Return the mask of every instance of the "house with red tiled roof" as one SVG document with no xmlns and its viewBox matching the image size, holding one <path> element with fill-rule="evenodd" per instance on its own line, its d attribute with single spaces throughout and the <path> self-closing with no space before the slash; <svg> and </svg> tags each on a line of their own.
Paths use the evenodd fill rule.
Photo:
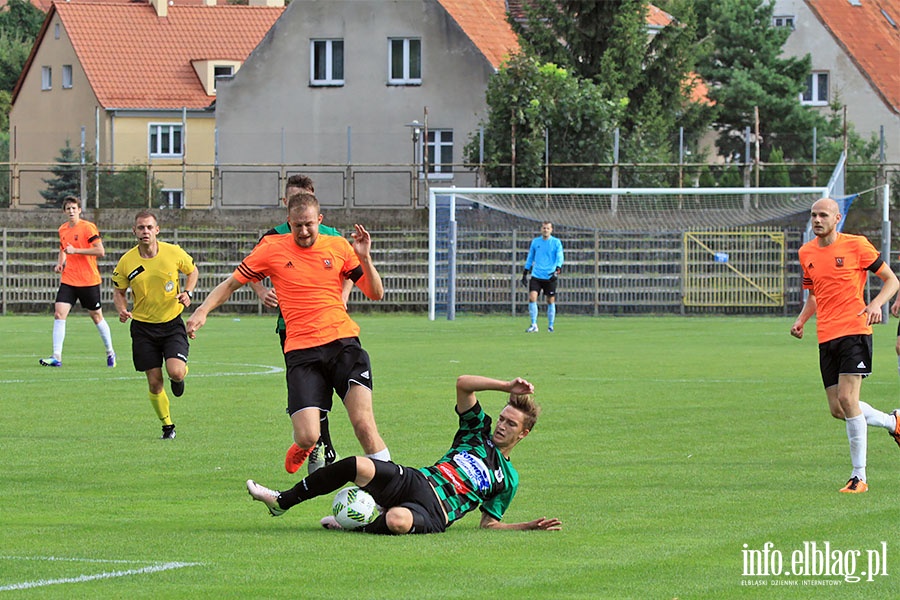
<svg viewBox="0 0 900 600">
<path fill-rule="evenodd" d="M 883 127 L 886 146 L 886 158 L 889 163 L 900 163 L 900 4 L 895 0 L 776 0 L 772 25 L 791 28 L 791 32 L 784 47 L 785 53 L 794 56 L 811 55 L 812 72 L 804 92 L 799 99 L 802 103 L 823 109 L 836 100 L 847 107 L 848 118 L 862 136 L 879 135 Z"/>
<path fill-rule="evenodd" d="M 217 77 L 234 73 L 283 12 L 283 5 L 235 6 L 197 0 L 174 2 L 163 0 L 121 2 L 113 0 L 74 0 L 52 4 L 13 93 L 10 115 L 10 159 L 15 169 L 12 194 L 13 204 L 25 206 L 42 203 L 40 192 L 50 174 L 45 164 L 53 162 L 67 142 L 74 148 L 82 147 L 100 163 L 120 166 L 149 165 L 153 177 L 163 190 L 161 198 L 147 198 L 147 205 L 209 206 L 214 177 L 215 147 L 215 102 Z"/>
<path fill-rule="evenodd" d="M 474 185 L 474 171 L 462 167 L 464 146 L 476 132 L 486 109 L 485 91 L 488 82 L 506 57 L 519 48 L 517 39 L 506 19 L 506 0 L 412 0 L 365 2 L 354 0 L 292 0 L 283 15 L 233 78 L 221 81 L 216 102 L 222 206 L 276 206 L 280 179 L 297 171 L 315 179 L 317 195 L 323 207 L 401 207 L 425 203 L 424 181 L 444 185 Z M 287 164 L 287 173 L 261 166 L 249 174 L 246 163 Z"/>
</svg>

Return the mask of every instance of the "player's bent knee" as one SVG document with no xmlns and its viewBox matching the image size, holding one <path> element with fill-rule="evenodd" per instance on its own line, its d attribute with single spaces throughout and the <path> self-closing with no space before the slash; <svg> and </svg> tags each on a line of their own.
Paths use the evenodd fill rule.
<svg viewBox="0 0 900 600">
<path fill-rule="evenodd" d="M 385 515 L 385 522 L 389 530 L 394 534 L 406 534 L 412 529 L 413 523 L 413 517 L 412 513 L 408 508 L 402 507 L 394 507 L 389 509 Z"/>
</svg>

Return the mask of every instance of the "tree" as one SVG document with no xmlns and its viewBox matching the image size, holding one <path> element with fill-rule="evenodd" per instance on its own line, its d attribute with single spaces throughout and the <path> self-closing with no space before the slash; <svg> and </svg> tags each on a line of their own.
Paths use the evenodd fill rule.
<svg viewBox="0 0 900 600">
<path fill-rule="evenodd" d="M 517 141 L 521 130 L 541 134 L 531 140 L 536 150 L 520 161 L 521 149 L 517 147 L 516 166 L 537 156 L 537 147 L 543 148 L 543 130 L 548 130 L 551 162 L 597 163 L 612 162 L 611 142 L 612 132 L 618 126 L 621 134 L 619 162 L 667 162 L 675 158 L 674 134 L 680 125 L 702 132 L 710 120 L 710 107 L 690 103 L 695 34 L 690 22 L 674 24 L 650 37 L 646 24 L 647 0 L 534 0 L 522 4 L 526 19 L 524 23 L 510 22 L 519 35 L 523 56 L 539 65 L 552 65 L 568 74 L 567 86 L 548 87 L 540 105 L 542 110 L 552 105 L 557 107 L 554 115 L 540 111 L 540 123 L 516 121 Z M 530 82 L 515 78 L 528 74 L 528 70 L 511 71 L 504 75 L 499 73 L 507 80 L 488 91 L 489 121 L 495 124 L 509 118 L 511 95 L 519 88 L 529 89 Z M 552 184 L 556 186 L 587 182 L 608 182 L 608 175 L 587 172 L 596 170 L 568 168 L 553 177 Z M 497 148 L 509 145 L 511 127 L 487 126 L 485 137 L 502 136 L 486 142 Z M 623 173 L 620 184 L 665 184 L 664 175 L 655 176 L 651 183 L 647 174 Z M 526 118 L 539 116 L 536 112 L 525 110 L 515 114 Z M 596 122 L 605 126 L 593 132 L 584 125 Z M 589 140 L 576 140 L 575 137 L 594 137 Z M 587 106 L 573 104 L 576 98 Z M 518 175 L 516 185 L 523 185 Z"/>
<path fill-rule="evenodd" d="M 605 99 L 592 81 L 578 78 L 565 69 L 551 63 L 542 63 L 535 58 L 519 54 L 511 58 L 488 83 L 487 102 L 491 108 L 487 120 L 483 122 L 485 175 L 491 184 L 497 186 L 542 187 L 545 183 L 544 163 L 546 139 L 552 161 L 558 163 L 608 162 L 611 158 L 612 130 L 625 103 L 617 104 Z M 553 171 L 551 185 L 559 187 L 598 187 L 609 183 L 596 169 L 570 169 Z M 464 151 L 468 162 L 478 163 L 480 149 L 479 138 L 472 136 Z"/>
<path fill-rule="evenodd" d="M 45 13 L 25 0 L 9 0 L 6 5 L 6 10 L 0 12 L 0 90 L 9 92 L 13 90 L 45 18 Z"/>
<path fill-rule="evenodd" d="M 719 109 L 712 125 L 719 131 L 717 146 L 722 155 L 733 158 L 744 153 L 746 127 L 755 130 L 754 108 L 758 108 L 761 127 L 761 156 L 768 156 L 776 147 L 782 149 L 784 156 L 795 159 L 808 155 L 812 141 L 812 131 L 818 120 L 815 112 L 800 104 L 799 98 L 810 70 L 810 58 L 782 57 L 782 48 L 790 32 L 787 28 L 772 27 L 774 5 L 764 0 L 693 0 L 696 13 L 698 46 L 703 48 L 697 70 L 710 87 L 710 96 Z"/>
<path fill-rule="evenodd" d="M 39 191 L 41 195 L 50 205 L 62 207 L 62 198 L 71 195 L 81 198 L 81 171 L 80 158 L 75 149 L 71 147 L 69 140 L 67 139 L 64 147 L 60 149 L 60 154 L 54 159 L 57 164 L 49 168 L 54 178 L 41 180 L 48 185 L 47 189 Z"/>
</svg>

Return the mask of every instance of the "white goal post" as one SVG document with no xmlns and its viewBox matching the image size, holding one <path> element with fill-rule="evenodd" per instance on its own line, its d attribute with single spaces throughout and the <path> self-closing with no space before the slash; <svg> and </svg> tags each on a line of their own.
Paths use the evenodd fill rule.
<svg viewBox="0 0 900 600">
<path fill-rule="evenodd" d="M 816 199 L 830 195 L 830 187 L 817 187 L 745 188 L 448 188 L 435 187 L 429 189 L 428 292 L 429 300 L 429 319 L 434 320 L 437 300 L 438 204 L 447 205 L 448 213 L 447 261 L 448 267 L 448 318 L 452 319 L 455 306 L 456 199 L 464 199 L 504 213 L 538 222 L 549 221 L 557 225 L 593 231 L 654 233 L 716 228 L 723 229 L 757 225 L 789 217 L 807 211 Z"/>
</svg>

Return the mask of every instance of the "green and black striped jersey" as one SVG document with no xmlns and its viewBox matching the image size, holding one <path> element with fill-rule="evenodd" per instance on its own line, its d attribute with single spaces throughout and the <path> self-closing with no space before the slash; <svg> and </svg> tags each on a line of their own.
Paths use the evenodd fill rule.
<svg viewBox="0 0 900 600">
<path fill-rule="evenodd" d="M 459 416 L 459 427 L 450 450 L 434 465 L 420 469 L 435 489 L 447 513 L 449 525 L 477 507 L 499 520 L 508 508 L 518 488 L 518 474 L 510 460 L 503 456 L 491 440 L 491 419 L 477 402 L 473 408 Z"/>
</svg>

